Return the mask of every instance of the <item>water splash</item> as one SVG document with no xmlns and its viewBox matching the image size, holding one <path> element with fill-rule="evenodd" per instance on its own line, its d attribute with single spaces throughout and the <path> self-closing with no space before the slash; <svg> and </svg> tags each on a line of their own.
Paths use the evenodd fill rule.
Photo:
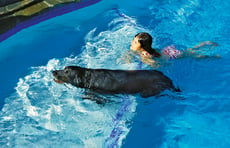
<svg viewBox="0 0 230 148">
<path fill-rule="evenodd" d="M 67 57 L 62 59 L 51 59 L 46 66 L 31 67 L 31 73 L 20 79 L 17 85 L 15 93 L 8 97 L 0 115 L 0 145 L 8 147 L 16 147 L 30 146 L 43 147 L 50 145 L 57 147 L 64 147 L 68 146 L 81 147 L 103 147 L 106 141 L 110 145 L 115 145 L 120 148 L 122 141 L 126 136 L 130 130 L 127 123 L 131 120 L 134 115 L 136 104 L 135 97 L 127 96 L 125 98 L 120 95 L 109 97 L 116 103 L 109 103 L 104 106 L 101 106 L 89 100 L 82 100 L 83 89 L 77 88 L 70 85 L 61 85 L 53 82 L 53 77 L 51 71 L 57 69 L 62 69 L 68 65 L 76 65 L 85 67 L 98 68 L 135 69 L 138 63 L 128 64 L 118 64 L 116 60 L 121 54 L 124 49 L 127 49 L 127 41 L 131 40 L 131 35 L 136 33 L 138 29 L 130 26 L 124 21 L 120 28 L 117 24 L 116 29 L 102 32 L 97 36 L 93 34 L 95 29 L 89 32 L 85 39 L 85 45 L 80 55 Z M 126 30 L 130 32 L 130 35 L 125 34 Z M 114 136 L 116 138 L 110 138 Z"/>
</svg>

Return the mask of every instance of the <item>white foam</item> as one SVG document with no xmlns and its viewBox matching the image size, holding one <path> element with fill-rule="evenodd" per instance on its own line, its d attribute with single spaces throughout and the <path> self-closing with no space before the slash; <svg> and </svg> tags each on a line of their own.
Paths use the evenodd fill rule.
<svg viewBox="0 0 230 148">
<path fill-rule="evenodd" d="M 131 97 L 129 98 L 131 102 L 129 108 L 126 112 L 123 112 L 123 116 L 115 122 L 113 121 L 118 111 L 123 105 L 119 97 L 116 96 L 109 98 L 118 102 L 101 106 L 89 100 L 82 100 L 83 90 L 69 85 L 65 86 L 53 82 L 53 77 L 51 71 L 57 69 L 62 69 L 67 65 L 75 65 L 94 68 L 135 69 L 138 63 L 124 64 L 119 64 L 116 60 L 124 51 L 128 49 L 129 42 L 138 31 L 138 29 L 123 20 L 123 25 L 119 24 L 116 26 L 116 20 L 115 20 L 109 24 L 115 23 L 114 28 L 100 33 L 96 36 L 94 35 L 95 29 L 89 32 L 85 39 L 85 44 L 80 55 L 67 57 L 62 59 L 50 59 L 46 66 L 35 67 L 31 67 L 32 73 L 22 78 L 20 78 L 16 88 L 16 93 L 9 97 L 7 102 L 3 108 L 3 111 L 0 115 L 0 123 L 7 127 L 10 130 L 5 130 L 1 129 L 4 136 L 0 138 L 9 139 L 1 144 L 15 145 L 19 147 L 25 145 L 37 145 L 41 146 L 48 145 L 57 146 L 59 147 L 62 142 L 65 146 L 84 147 L 102 147 L 105 140 L 109 138 L 113 129 L 118 126 L 122 129 L 122 133 L 119 137 L 118 142 L 118 146 L 122 146 L 122 141 L 126 136 L 130 129 L 126 126 L 126 121 L 132 119 L 136 108 L 135 97 Z M 13 138 L 18 140 L 9 140 Z M 23 137 L 20 135 L 26 135 Z"/>
</svg>

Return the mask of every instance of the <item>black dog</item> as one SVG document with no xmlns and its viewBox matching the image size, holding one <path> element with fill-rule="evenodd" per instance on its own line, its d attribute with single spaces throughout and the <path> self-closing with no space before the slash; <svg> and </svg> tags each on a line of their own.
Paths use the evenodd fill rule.
<svg viewBox="0 0 230 148">
<path fill-rule="evenodd" d="M 143 97 L 147 97 L 154 96 L 159 94 L 166 89 L 174 91 L 181 91 L 177 88 L 175 88 L 171 80 L 161 72 L 156 70 L 120 70 L 98 69 L 92 69 L 84 68 L 76 66 L 68 66 L 63 70 L 56 70 L 52 72 L 54 77 L 54 81 L 58 83 L 68 83 L 81 88 L 86 88 L 98 93 L 107 94 L 134 94 L 139 93 Z"/>
</svg>

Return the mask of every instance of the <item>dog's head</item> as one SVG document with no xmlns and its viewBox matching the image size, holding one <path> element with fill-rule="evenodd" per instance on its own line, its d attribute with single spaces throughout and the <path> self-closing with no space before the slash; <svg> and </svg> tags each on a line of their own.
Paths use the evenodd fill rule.
<svg viewBox="0 0 230 148">
<path fill-rule="evenodd" d="M 52 73 L 54 77 L 54 81 L 61 84 L 64 83 L 71 83 L 74 78 L 76 75 L 76 70 L 73 69 L 77 69 L 72 66 L 68 66 L 63 69 L 65 70 L 56 70 L 52 71 Z"/>
</svg>

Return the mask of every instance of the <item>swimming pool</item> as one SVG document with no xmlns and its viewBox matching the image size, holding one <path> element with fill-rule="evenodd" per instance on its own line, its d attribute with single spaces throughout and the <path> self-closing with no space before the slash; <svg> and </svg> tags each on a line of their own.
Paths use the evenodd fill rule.
<svg viewBox="0 0 230 148">
<path fill-rule="evenodd" d="M 230 76 L 229 63 L 229 17 L 228 11 L 230 7 L 229 1 L 211 0 L 207 2 L 196 0 L 189 1 L 181 0 L 159 1 L 145 0 L 131 3 L 127 0 L 117 2 L 106 0 L 85 8 L 80 9 L 58 17 L 53 18 L 23 30 L 0 43 L 0 64 L 1 68 L 0 87 L 1 108 L 0 117 L 0 144 L 5 147 L 46 147 L 50 145 L 57 147 L 119 147 L 228 147 L 230 143 L 229 114 L 229 74 Z M 117 102 L 101 106 L 89 101 L 81 100 L 82 90 L 68 86 L 63 86 L 53 83 L 51 71 L 71 64 L 94 68 L 129 69 L 138 69 L 139 62 L 134 62 L 130 64 L 120 63 L 117 60 L 123 52 L 129 49 L 130 42 L 134 35 L 141 30 L 151 33 L 154 37 L 154 46 L 161 48 L 170 44 L 174 44 L 181 48 L 190 47 L 201 41 L 210 40 L 218 42 L 220 46 L 209 52 L 213 54 L 217 53 L 221 55 L 222 59 L 202 59 L 198 60 L 190 58 L 171 61 L 169 65 L 159 69 L 172 79 L 183 91 L 179 96 L 164 96 L 157 99 L 153 97 L 146 99 L 131 95 L 125 96 L 106 96 Z M 149 67 L 143 64 L 141 68 L 148 69 Z"/>
</svg>

